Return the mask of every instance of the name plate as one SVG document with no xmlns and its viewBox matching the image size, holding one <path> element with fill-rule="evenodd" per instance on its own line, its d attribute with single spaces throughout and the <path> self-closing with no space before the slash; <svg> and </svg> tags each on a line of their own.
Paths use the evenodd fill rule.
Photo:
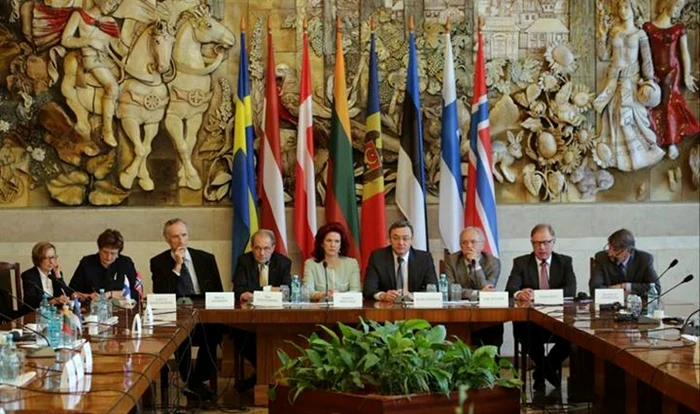
<svg viewBox="0 0 700 414">
<path fill-rule="evenodd" d="M 92 372 L 93 364 L 92 352 L 90 342 L 86 342 L 83 346 L 81 350 L 81 355 L 83 359 L 84 366 L 85 372 L 90 373 Z"/>
<path fill-rule="evenodd" d="M 280 308 L 283 306 L 282 302 L 283 298 L 282 292 L 278 291 L 272 292 L 274 291 L 255 291 L 253 294 L 253 305 L 257 307 L 275 307 Z"/>
<path fill-rule="evenodd" d="M 442 292 L 413 292 L 414 308 L 443 308 Z"/>
<path fill-rule="evenodd" d="M 614 304 L 616 301 L 623 305 L 625 304 L 624 289 L 595 289 L 595 293 L 594 300 L 597 311 L 602 304 Z"/>
<path fill-rule="evenodd" d="M 333 296 L 333 306 L 336 308 L 362 308 L 363 304 L 362 292 L 335 292 Z"/>
<path fill-rule="evenodd" d="M 509 301 L 508 292 L 501 292 L 479 291 L 479 307 L 484 308 L 509 308 Z"/>
<path fill-rule="evenodd" d="M 205 292 L 205 309 L 233 309 L 235 306 L 235 296 L 233 292 Z"/>
<path fill-rule="evenodd" d="M 534 290 L 534 304 L 551 305 L 562 305 L 564 302 L 563 289 L 549 289 L 541 290 L 537 289 L 539 290 Z"/>
<path fill-rule="evenodd" d="M 76 380 L 79 381 L 84 378 L 85 374 L 84 360 L 83 359 L 81 354 L 75 354 L 72 359 L 74 360 L 74 364 L 76 372 Z"/>
<path fill-rule="evenodd" d="M 69 390 L 72 387 L 77 383 L 77 376 L 75 362 L 74 358 L 71 358 L 63 364 L 60 381 L 60 389 L 63 391 Z"/>
<path fill-rule="evenodd" d="M 153 309 L 175 310 L 177 306 L 176 303 L 176 294 L 148 294 L 147 297 L 148 306 L 149 306 Z"/>
</svg>

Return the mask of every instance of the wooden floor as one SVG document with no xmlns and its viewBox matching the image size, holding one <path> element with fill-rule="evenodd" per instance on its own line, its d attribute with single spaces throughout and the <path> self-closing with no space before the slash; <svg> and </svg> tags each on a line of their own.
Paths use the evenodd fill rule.
<svg viewBox="0 0 700 414">
<path fill-rule="evenodd" d="M 566 380 L 564 381 L 561 390 L 556 390 L 547 383 L 547 389 L 543 392 L 535 392 L 533 397 L 533 390 L 527 389 L 527 403 L 523 406 L 521 413 L 533 414 L 538 413 L 593 413 L 592 405 L 585 401 L 577 401 L 576 396 L 569 396 Z M 238 413 L 268 414 L 267 408 L 252 406 L 253 398 L 252 391 L 239 395 L 233 388 L 233 381 L 222 377 L 219 381 L 219 392 L 220 396 L 217 406 L 213 404 L 207 407 L 200 407 L 196 405 L 187 405 L 187 400 L 184 396 L 180 398 L 180 409 L 176 412 L 185 413 Z M 175 399 L 176 391 L 171 389 L 171 402 Z M 568 378 L 568 368 L 564 367 L 564 376 Z"/>
</svg>

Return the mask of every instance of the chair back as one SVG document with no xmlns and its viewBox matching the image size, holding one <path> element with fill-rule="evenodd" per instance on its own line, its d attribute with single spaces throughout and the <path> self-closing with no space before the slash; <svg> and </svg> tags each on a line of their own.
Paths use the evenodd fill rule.
<svg viewBox="0 0 700 414">
<path fill-rule="evenodd" d="M 9 291 L 15 296 L 22 298 L 22 287 L 20 269 L 19 263 L 0 262 L 0 289 L 0 298 L 2 298 L 2 304 L 0 304 L 0 312 L 6 314 L 17 311 L 21 308 L 21 304 L 15 299 L 8 295 L 2 289 Z"/>
</svg>

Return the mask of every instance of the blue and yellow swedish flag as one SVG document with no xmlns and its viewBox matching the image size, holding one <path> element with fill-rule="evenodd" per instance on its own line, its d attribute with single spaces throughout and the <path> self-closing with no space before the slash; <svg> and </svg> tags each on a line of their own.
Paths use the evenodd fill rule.
<svg viewBox="0 0 700 414">
<path fill-rule="evenodd" d="M 233 214 L 232 261 L 232 271 L 235 271 L 238 257 L 245 252 L 250 250 L 250 236 L 258 230 L 257 203 L 258 199 L 256 191 L 253 144 L 254 140 L 254 132 L 252 120 L 252 109 L 249 82 L 248 60 L 246 50 L 246 40 L 245 31 L 242 30 L 240 38 L 240 57 L 237 92 L 235 99 L 235 113 L 231 191 Z"/>
</svg>

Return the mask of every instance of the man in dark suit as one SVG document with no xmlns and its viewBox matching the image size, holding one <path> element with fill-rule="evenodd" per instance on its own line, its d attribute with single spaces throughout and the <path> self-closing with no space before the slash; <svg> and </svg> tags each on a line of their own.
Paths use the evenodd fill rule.
<svg viewBox="0 0 700 414">
<path fill-rule="evenodd" d="M 186 297 L 203 294 L 207 292 L 222 292 L 223 288 L 215 256 L 210 253 L 188 247 L 189 234 L 187 224 L 177 217 L 166 222 L 163 231 L 164 239 L 171 248 L 150 259 L 150 264 L 154 293 L 174 293 L 181 297 Z M 203 381 L 210 379 L 216 368 L 216 349 L 221 340 L 220 326 L 209 324 L 197 324 L 191 335 L 192 341 L 184 341 L 175 352 L 179 362 L 178 367 L 182 378 L 186 383 L 185 395 L 191 398 L 209 401 L 216 395 Z M 195 368 L 191 370 L 191 344 L 201 347 Z"/>
<path fill-rule="evenodd" d="M 608 238 L 607 250 L 596 253 L 595 257 L 596 265 L 594 273 L 589 282 L 590 293 L 592 297 L 596 288 L 623 288 L 625 292 L 642 296 L 647 296 L 650 283 L 656 283 L 657 292 L 660 292 L 660 284 L 653 263 L 653 256 L 647 252 L 636 249 L 634 236 L 628 229 L 620 229 L 611 234 Z"/>
<path fill-rule="evenodd" d="M 236 268 L 233 275 L 234 291 L 237 299 L 242 302 L 251 302 L 253 298 L 253 292 L 262 290 L 263 286 L 271 286 L 272 290 L 279 291 L 281 285 L 289 286 L 292 282 L 290 273 L 291 265 L 290 259 L 275 251 L 276 239 L 273 231 L 262 229 L 251 235 L 251 251 L 242 255 L 238 258 Z M 234 328 L 232 334 L 238 348 L 244 357 L 255 367 L 256 363 L 256 335 L 252 332 Z M 236 384 L 236 390 L 240 393 L 252 388 L 256 382 L 256 376 L 251 376 Z"/>
<path fill-rule="evenodd" d="M 237 299 L 243 302 L 252 300 L 253 292 L 267 285 L 271 286 L 273 290 L 278 291 L 281 285 L 291 285 L 291 263 L 290 259 L 281 254 L 274 251 L 276 243 L 274 232 L 262 228 L 251 237 L 251 251 L 242 255 L 238 259 L 235 271 L 233 276 L 234 290 Z"/>
<path fill-rule="evenodd" d="M 478 291 L 494 291 L 500 274 L 500 260 L 489 253 L 483 252 L 485 238 L 481 229 L 477 227 L 466 227 L 460 234 L 460 251 L 449 255 L 445 261 L 445 273 L 450 284 L 458 284 L 462 286 L 462 298 L 470 300 L 478 300 Z M 500 348 L 503 342 L 503 323 L 495 324 L 481 324 L 472 327 L 471 343 L 475 345 L 493 345 Z"/>
<path fill-rule="evenodd" d="M 413 228 L 408 221 L 403 219 L 395 222 L 390 226 L 389 231 L 390 246 L 375 250 L 371 255 L 366 270 L 363 292 L 365 298 L 389 302 L 393 302 L 398 298 L 411 292 L 425 291 L 428 284 L 437 284 L 437 280 L 433 261 L 431 256 L 428 252 L 414 249 L 412 247 Z"/>
<path fill-rule="evenodd" d="M 576 279 L 573 269 L 571 257 L 552 252 L 556 241 L 554 229 L 548 224 L 538 224 L 532 230 L 530 235 L 533 253 L 515 258 L 513 262 L 513 267 L 507 283 L 506 289 L 510 295 L 520 302 L 528 302 L 534 300 L 534 289 L 563 289 L 564 297 L 571 297 L 575 295 L 576 289 Z M 536 366 L 533 376 L 535 390 L 545 390 L 544 378 L 557 388 L 561 386 L 561 364 L 570 355 L 570 346 L 569 342 L 558 336 L 533 324 L 525 323 L 514 323 L 514 334 L 520 338 L 526 351 Z M 547 341 L 555 344 L 545 358 L 544 356 L 544 345 Z"/>
</svg>

